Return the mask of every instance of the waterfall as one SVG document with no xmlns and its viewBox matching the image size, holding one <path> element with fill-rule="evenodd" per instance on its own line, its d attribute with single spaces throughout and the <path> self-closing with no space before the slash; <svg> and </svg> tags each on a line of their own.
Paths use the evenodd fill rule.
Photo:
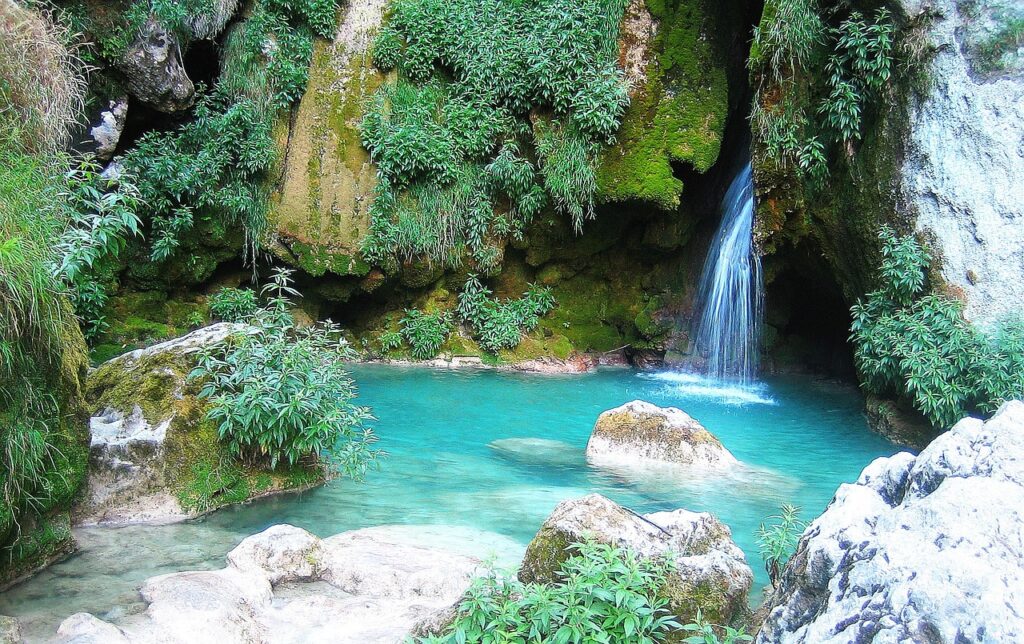
<svg viewBox="0 0 1024 644">
<path fill-rule="evenodd" d="M 721 379 L 737 379 L 744 383 L 752 382 L 756 376 L 759 359 L 761 327 L 764 295 L 760 258 L 753 249 L 752 234 L 754 200 L 751 165 L 749 161 L 731 182 L 722 204 L 722 219 L 708 253 L 702 272 L 697 303 L 701 311 L 695 345 L 697 357 L 703 360 L 708 375 Z"/>
</svg>

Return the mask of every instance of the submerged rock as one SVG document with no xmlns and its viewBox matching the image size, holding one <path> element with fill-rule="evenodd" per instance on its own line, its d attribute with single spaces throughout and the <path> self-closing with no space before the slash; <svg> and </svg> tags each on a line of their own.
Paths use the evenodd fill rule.
<svg viewBox="0 0 1024 644">
<path fill-rule="evenodd" d="M 724 468 L 740 464 L 721 442 L 697 421 L 678 408 L 662 408 L 644 401 L 636 400 L 600 414 L 586 447 L 586 456 L 593 461 L 624 462 L 650 461 L 665 462 L 688 466 Z"/>
<path fill-rule="evenodd" d="M 157 19 L 150 17 L 142 28 L 136 38 L 117 62 L 117 68 L 124 76 L 130 93 L 143 102 L 160 111 L 170 113 L 183 111 L 191 106 L 195 97 L 195 89 L 184 68 L 182 57 L 182 47 L 177 35 L 160 24 Z"/>
<path fill-rule="evenodd" d="M 199 383 L 187 381 L 199 351 L 235 333 L 245 332 L 246 326 L 222 323 L 207 327 L 177 339 L 119 356 L 99 366 L 87 379 L 87 399 L 92 409 L 90 463 L 86 493 L 75 511 L 78 523 L 115 523 L 180 520 L 219 507 L 279 491 L 305 487 L 322 482 L 326 473 L 320 468 L 280 468 L 270 471 L 236 462 L 218 439 L 216 424 L 205 417 L 209 405 L 198 397 Z"/>
<path fill-rule="evenodd" d="M 519 574 L 521 581 L 547 583 L 558 581 L 557 569 L 572 553 L 569 545 L 588 539 L 629 549 L 643 557 L 673 556 L 676 566 L 663 592 L 669 601 L 668 608 L 683 623 L 691 622 L 699 608 L 712 623 L 729 623 L 746 612 L 746 598 L 753 581 L 753 576 L 742 552 L 732 540 L 730 529 L 708 513 L 695 513 L 680 509 L 641 516 L 598 494 L 592 494 L 581 498 L 562 502 L 548 518 L 527 548 Z"/>
<path fill-rule="evenodd" d="M 966 418 L 915 457 L 907 452 L 876 460 L 865 469 L 855 484 L 840 487 L 828 509 L 807 528 L 767 607 L 767 618 L 756 640 L 763 644 L 781 642 L 835 643 L 860 642 L 919 642 L 940 643 L 1024 641 L 1024 498 L 1024 402 L 1007 402 L 989 422 Z"/>
<path fill-rule="evenodd" d="M 227 555 L 228 566 L 220 570 L 182 572 L 150 578 L 140 590 L 148 606 L 144 614 L 128 617 L 118 627 L 86 614 L 73 615 L 61 625 L 59 633 L 67 642 L 110 641 L 141 642 L 326 642 L 358 644 L 399 642 L 421 622 L 434 620 L 464 594 L 480 564 L 478 560 L 442 550 L 424 548 L 390 540 L 383 529 L 348 532 L 324 540 L 291 525 L 278 525 L 246 539 Z"/>
<path fill-rule="evenodd" d="M 868 424 L 871 429 L 896 444 L 918 450 L 923 449 L 938 433 L 918 411 L 904 408 L 897 402 L 880 398 L 874 395 L 867 394 L 865 406 Z"/>
<path fill-rule="evenodd" d="M 565 442 L 551 439 L 531 437 L 498 439 L 488 443 L 488 447 L 503 457 L 522 464 L 560 467 L 564 466 L 583 465 L 579 449 Z"/>
</svg>

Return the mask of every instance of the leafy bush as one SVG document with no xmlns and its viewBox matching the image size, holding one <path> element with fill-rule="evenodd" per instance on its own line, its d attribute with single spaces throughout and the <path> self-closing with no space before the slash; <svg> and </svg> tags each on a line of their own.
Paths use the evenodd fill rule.
<svg viewBox="0 0 1024 644">
<path fill-rule="evenodd" d="M 611 139 L 628 103 L 627 89 L 617 65 L 619 24 L 626 3 L 622 0 L 543 0 L 539 2 L 400 0 L 374 45 L 374 62 L 383 70 L 398 68 L 398 82 L 386 84 L 372 97 L 361 125 L 362 139 L 379 171 L 378 193 L 371 209 L 372 230 L 364 252 L 373 260 L 421 255 L 456 266 L 467 253 L 485 269 L 496 259 L 494 238 L 520 235 L 549 197 L 557 209 L 571 216 L 577 228 L 593 213 L 596 153 L 600 143 Z M 530 110 L 551 113 L 550 122 L 538 129 L 531 125 Z M 538 168 L 530 161 L 530 143 L 541 162 Z"/>
<path fill-rule="evenodd" d="M 800 176 L 811 180 L 811 185 L 820 185 L 828 171 L 828 141 L 847 145 L 860 139 L 865 112 L 882 99 L 882 91 L 892 78 L 895 60 L 897 29 L 890 13 L 884 8 L 878 9 L 872 22 L 853 10 L 834 28 L 827 28 L 815 0 L 770 0 L 765 4 L 760 25 L 756 28 L 749 61 L 759 80 L 759 100 L 754 103 L 750 118 L 752 130 L 772 160 L 782 167 L 792 166 Z"/>
<path fill-rule="evenodd" d="M 407 309 L 404 316 L 400 322 L 402 335 L 410 346 L 412 356 L 417 359 L 424 360 L 435 357 L 450 334 L 453 326 L 451 313 L 444 311 L 429 313 L 414 309 Z"/>
<path fill-rule="evenodd" d="M 907 396 L 935 428 L 947 428 L 970 412 L 993 413 L 1003 401 L 1024 396 L 1024 327 L 1020 320 L 1008 320 L 989 332 L 980 331 L 964 319 L 960 301 L 925 292 L 925 268 L 930 260 L 927 252 L 911 237 L 899 237 L 890 228 L 883 228 L 879 235 L 883 245 L 883 261 L 880 270 L 881 288 L 869 294 L 852 308 L 851 338 L 855 347 L 855 359 L 864 387 L 876 395 Z"/>
<path fill-rule="evenodd" d="M 874 22 L 868 23 L 860 13 L 855 11 L 833 31 L 835 39 L 834 52 L 826 65 L 827 81 L 830 93 L 820 106 L 819 111 L 839 142 L 858 140 L 861 135 L 861 117 L 865 102 L 878 99 L 883 88 L 891 79 L 896 29 L 889 11 L 881 7 L 876 13 Z"/>
<path fill-rule="evenodd" d="M 382 353 L 389 353 L 397 349 L 402 345 L 403 337 L 400 332 L 390 331 L 385 331 L 378 338 Z"/>
<path fill-rule="evenodd" d="M 108 297 L 107 275 L 126 244 L 128 237 L 141 235 L 141 223 L 136 213 L 139 206 L 139 194 L 131 174 L 124 172 L 115 177 L 105 178 L 100 174 L 100 166 L 88 158 L 79 161 L 66 175 L 63 192 L 58 196 L 56 202 L 68 224 L 58 243 L 59 262 L 56 271 L 68 287 L 72 303 L 88 340 L 95 339 L 107 327 L 103 313 Z"/>
<path fill-rule="evenodd" d="M 326 455 L 332 467 L 350 476 L 360 477 L 379 454 L 371 448 L 376 439 L 365 423 L 372 418 L 369 409 L 355 405 L 356 386 L 344 368 L 343 361 L 353 357 L 353 353 L 335 325 L 330 323 L 301 329 L 295 327 L 289 311 L 289 296 L 297 293 L 289 286 L 291 270 L 278 270 L 264 290 L 269 303 L 252 318 L 252 328 L 205 350 L 190 378 L 204 381 L 199 396 L 211 402 L 207 418 L 217 422 L 219 435 L 234 456 L 252 463 L 268 463 L 272 469 L 280 463 L 316 462 Z"/>
<path fill-rule="evenodd" d="M 757 538 L 759 549 L 772 585 L 777 584 L 783 569 L 795 550 L 798 541 L 806 525 L 799 517 L 799 508 L 791 505 L 783 505 L 780 514 L 769 517 L 771 524 L 767 526 L 762 522 L 757 532 Z"/>
<path fill-rule="evenodd" d="M 209 303 L 210 313 L 216 318 L 226 322 L 244 322 L 251 318 L 259 309 L 258 299 L 254 290 L 225 287 L 219 290 L 210 297 Z"/>
<path fill-rule="evenodd" d="M 665 608 L 667 601 L 657 595 L 673 565 L 670 560 L 640 558 L 633 552 L 608 545 L 586 542 L 572 546 L 577 552 L 560 565 L 561 582 L 555 585 L 523 584 L 513 577 L 502 576 L 493 571 L 474 581 L 459 609 L 454 623 L 443 634 L 420 639 L 422 643 L 505 642 L 629 642 L 644 644 L 661 641 L 681 628 Z"/>
<path fill-rule="evenodd" d="M 137 176 L 147 219 L 153 228 L 151 259 L 160 262 L 172 256 L 198 217 L 214 217 L 228 224 L 242 226 L 247 236 L 247 250 L 254 253 L 266 226 L 267 174 L 275 159 L 276 147 L 271 132 L 276 114 L 300 98 L 306 86 L 315 35 L 332 36 L 337 5 L 335 0 L 303 0 L 299 2 L 257 0 L 242 22 L 233 27 L 225 40 L 220 77 L 214 90 L 201 97 L 194 111 L 194 119 L 172 131 L 147 133 L 126 156 L 126 165 Z M 151 11 L 156 11 L 159 3 L 169 3 L 183 13 L 175 20 L 188 22 L 204 15 L 209 0 L 191 0 L 182 4 L 168 0 L 152 0 Z"/>
<path fill-rule="evenodd" d="M 477 338 L 481 347 L 491 353 L 497 353 L 501 350 L 515 348 L 519 343 L 523 333 L 533 330 L 539 323 L 540 317 L 548 313 L 556 304 L 550 288 L 531 285 L 520 299 L 499 301 L 490 297 L 491 291 L 484 286 L 475 275 L 471 274 L 459 296 L 457 311 L 461 319 L 473 326 Z"/>
</svg>

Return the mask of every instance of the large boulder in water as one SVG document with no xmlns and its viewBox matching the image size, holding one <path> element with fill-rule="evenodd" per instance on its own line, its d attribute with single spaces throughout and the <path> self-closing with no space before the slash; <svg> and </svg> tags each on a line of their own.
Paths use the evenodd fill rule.
<svg viewBox="0 0 1024 644">
<path fill-rule="evenodd" d="M 75 615 L 66 620 L 59 631 L 75 635 L 64 641 L 188 642 L 329 642 L 343 644 L 399 642 L 422 621 L 429 621 L 447 609 L 465 593 L 481 562 L 449 551 L 412 546 L 400 539 L 391 540 L 381 528 L 348 532 L 324 540 L 290 525 L 277 525 L 244 540 L 227 555 L 228 566 L 220 570 L 182 572 L 150 578 L 140 590 L 148 606 L 144 614 L 128 617 L 118 627 L 86 614 Z"/>
<path fill-rule="evenodd" d="M 730 529 L 708 513 L 694 513 L 683 509 L 640 516 L 597 493 L 582 498 L 561 502 L 547 519 L 528 547 L 518 577 L 525 582 L 552 583 L 559 581 L 557 573 L 561 564 L 573 554 L 571 544 L 590 540 L 628 549 L 642 557 L 673 556 L 676 570 L 671 574 L 663 592 L 669 601 L 668 609 L 684 623 L 692 620 L 698 609 L 713 623 L 729 623 L 746 612 L 746 599 L 754 578 L 742 552 L 732 540 Z"/>
<path fill-rule="evenodd" d="M 988 422 L 966 418 L 915 457 L 907 452 L 874 461 L 853 485 L 841 485 L 828 509 L 807 528 L 773 595 L 767 601 L 767 618 L 756 640 L 763 644 L 782 642 L 833 643 L 864 642 L 917 642 L 940 643 L 1024 641 L 1024 466 L 1024 402 L 1009 402 Z"/>
<path fill-rule="evenodd" d="M 87 378 L 86 395 L 93 414 L 90 423 L 92 435 L 87 490 L 75 512 L 78 523 L 114 523 L 181 520 L 222 506 L 281 491 L 304 488 L 324 481 L 326 474 L 322 467 L 279 466 L 275 471 L 235 461 L 218 438 L 217 424 L 205 417 L 210 405 L 198 396 L 200 383 L 187 379 L 201 351 L 235 333 L 245 333 L 249 326 L 221 323 L 195 331 L 186 336 L 119 356 L 99 366 Z"/>
<path fill-rule="evenodd" d="M 662 408 L 639 399 L 601 413 L 594 427 L 586 449 L 587 459 L 597 462 L 632 462 L 655 461 L 695 467 L 729 468 L 740 464 L 720 441 L 697 421 L 678 408 Z"/>
</svg>

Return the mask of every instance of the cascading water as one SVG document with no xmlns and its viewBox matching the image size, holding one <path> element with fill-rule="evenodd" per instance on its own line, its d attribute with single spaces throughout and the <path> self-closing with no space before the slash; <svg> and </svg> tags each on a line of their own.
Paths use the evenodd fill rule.
<svg viewBox="0 0 1024 644">
<path fill-rule="evenodd" d="M 756 376 L 759 359 L 764 293 L 760 259 L 753 247 L 752 233 L 754 198 L 751 166 L 749 161 L 731 182 L 722 204 L 722 221 L 713 241 L 703 268 L 697 302 L 701 309 L 695 347 L 698 358 L 703 360 L 707 373 L 714 378 L 737 380 L 744 384 L 752 382 Z"/>
</svg>

